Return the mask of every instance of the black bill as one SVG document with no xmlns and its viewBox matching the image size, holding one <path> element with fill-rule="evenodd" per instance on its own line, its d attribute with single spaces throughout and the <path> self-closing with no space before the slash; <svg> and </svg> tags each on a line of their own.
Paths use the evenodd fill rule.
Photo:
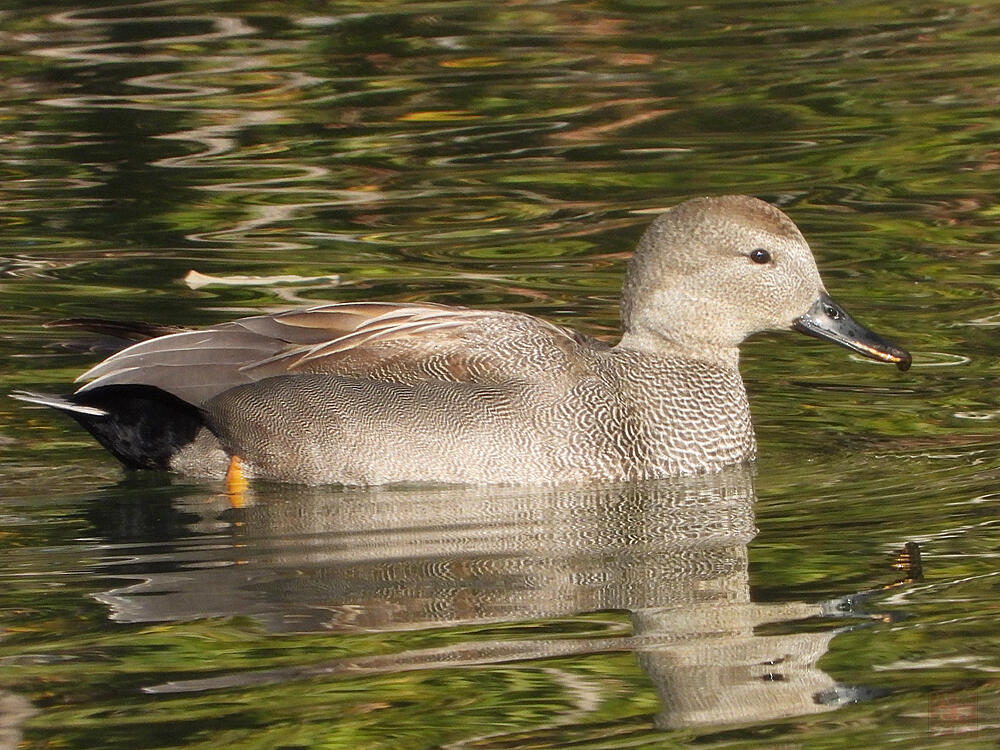
<svg viewBox="0 0 1000 750">
<path fill-rule="evenodd" d="M 907 351 L 869 330 L 856 321 L 824 291 L 809 310 L 795 321 L 793 328 L 800 332 L 836 343 L 869 358 L 895 364 L 903 372 L 911 366 L 912 357 Z"/>
</svg>

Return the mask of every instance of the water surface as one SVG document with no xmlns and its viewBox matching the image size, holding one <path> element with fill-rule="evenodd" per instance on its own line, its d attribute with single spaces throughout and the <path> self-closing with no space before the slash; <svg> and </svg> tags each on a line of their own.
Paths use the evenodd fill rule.
<svg viewBox="0 0 1000 750">
<path fill-rule="evenodd" d="M 697 194 L 752 193 L 784 207 L 809 237 L 831 292 L 863 322 L 914 350 L 915 366 L 905 375 L 794 333 L 760 336 L 743 347 L 762 457 L 757 466 L 699 480 L 552 489 L 302 489 L 262 484 L 236 508 L 220 486 L 156 474 L 129 476 L 60 416 L 0 398 L 0 747 L 159 748 L 559 748 L 993 746 L 998 735 L 997 492 L 996 194 L 999 12 L 989 4 L 945 3 L 308 2 L 115 3 L 88 9 L 57 2 L 12 4 L 0 16 L 0 223 L 0 389 L 62 390 L 101 355 L 101 342 L 43 325 L 62 316 L 103 316 L 192 326 L 310 302 L 380 298 L 520 309 L 613 340 L 623 264 L 651 213 Z M 907 542 L 919 545 L 922 570 L 899 557 Z M 185 283 L 192 269 L 217 283 Z"/>
</svg>

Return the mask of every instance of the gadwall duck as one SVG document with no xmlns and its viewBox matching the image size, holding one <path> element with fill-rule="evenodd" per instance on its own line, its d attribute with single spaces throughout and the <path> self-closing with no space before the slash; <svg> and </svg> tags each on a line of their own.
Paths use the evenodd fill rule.
<svg viewBox="0 0 1000 750">
<path fill-rule="evenodd" d="M 739 344 L 754 332 L 793 328 L 906 370 L 911 355 L 855 322 L 826 292 L 807 241 L 783 211 L 749 196 L 690 199 L 658 216 L 644 234 L 628 266 L 622 299 L 623 338 L 614 347 L 526 314 L 419 304 L 379 302 L 327 304 L 156 337 L 125 348 L 80 376 L 88 382 L 67 399 L 21 391 L 16 397 L 62 410 L 77 420 L 126 466 L 219 476 L 240 468 L 245 476 L 298 483 L 368 485 L 396 482 L 515 483 L 645 479 L 708 472 L 755 458 L 756 449 L 747 396 L 738 368 Z"/>
</svg>

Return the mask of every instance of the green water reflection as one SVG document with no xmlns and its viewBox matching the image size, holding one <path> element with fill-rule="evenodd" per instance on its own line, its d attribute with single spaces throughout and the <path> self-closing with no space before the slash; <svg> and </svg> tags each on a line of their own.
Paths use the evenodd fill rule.
<svg viewBox="0 0 1000 750">
<path fill-rule="evenodd" d="M 218 489 L 159 476 L 127 479 L 86 437 L 53 415 L 0 402 L 0 748 L 20 732 L 25 747 L 401 748 L 460 747 L 728 747 L 989 746 L 997 727 L 996 522 L 997 221 L 997 8 L 973 3 L 381 2 L 255 2 L 12 4 L 0 14 L 1 386 L 61 390 L 100 355 L 44 321 L 98 315 L 192 326 L 312 301 L 380 298 L 519 308 L 600 336 L 614 336 L 623 262 L 653 210 L 702 193 L 749 192 L 784 206 L 811 241 L 831 292 L 865 323 L 914 350 L 916 364 L 906 376 L 793 334 L 760 336 L 743 349 L 762 457 L 753 484 L 741 479 L 697 519 L 716 524 L 695 534 L 677 505 L 705 490 L 634 489 L 614 497 L 512 494 L 416 498 L 422 517 L 388 494 L 301 496 L 266 487 L 247 509 L 226 508 Z M 190 269 L 216 276 L 340 276 L 340 284 L 187 286 Z M 900 585 L 891 555 L 909 540 L 922 546 L 925 578 Z M 692 708 L 703 693 L 730 696 L 720 714 Z M 873 590 L 843 612 L 830 604 Z"/>
</svg>

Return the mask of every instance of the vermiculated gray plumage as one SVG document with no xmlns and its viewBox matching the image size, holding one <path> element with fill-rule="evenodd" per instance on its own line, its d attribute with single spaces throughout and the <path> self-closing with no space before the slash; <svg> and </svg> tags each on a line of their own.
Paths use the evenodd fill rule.
<svg viewBox="0 0 1000 750">
<path fill-rule="evenodd" d="M 274 479 L 375 485 L 393 481 L 494 482 L 532 482 L 592 479 L 635 479 L 710 471 L 754 456 L 755 448 L 746 395 L 738 373 L 700 362 L 648 356 L 573 343 L 565 351 L 551 346 L 547 359 L 502 373 L 490 368 L 490 378 L 479 378 L 474 361 L 460 381 L 435 358 L 424 368 L 403 370 L 389 363 L 358 379 L 328 372 L 278 376 L 225 391 L 205 404 L 208 420 L 227 451 L 235 452 L 259 473 Z"/>
<path fill-rule="evenodd" d="M 342 303 L 249 318 L 140 342 L 99 363 L 80 378 L 90 381 L 69 399 L 77 413 L 54 400 L 46 404 L 68 411 L 119 457 L 141 454 L 144 436 L 152 435 L 148 450 L 167 455 L 169 468 L 187 473 L 222 475 L 231 456 L 237 456 L 250 476 L 305 483 L 383 484 L 391 482 L 534 483 L 585 480 L 634 480 L 706 472 L 754 458 L 756 450 L 746 393 L 738 369 L 738 344 L 755 331 L 796 326 L 827 297 L 808 246 L 789 218 L 766 203 L 741 196 L 691 200 L 657 218 L 644 236 L 630 264 L 623 295 L 623 339 L 614 347 L 526 314 L 407 303 Z M 907 354 L 852 322 L 852 332 L 873 336 L 860 346 L 813 314 L 807 330 L 881 359 L 909 364 Z M 140 413 L 146 403 L 160 415 L 168 411 L 173 398 L 196 408 L 204 424 L 186 443 L 177 436 L 190 433 L 188 414 L 178 429 L 152 430 Z M 117 393 L 130 400 L 130 413 L 120 420 L 144 428 L 119 430 L 111 406 Z M 109 413 L 110 426 L 80 413 L 94 401 Z M 155 444 L 162 432 L 170 438 L 167 447 Z M 127 451 L 114 443 L 122 433 Z"/>
</svg>

